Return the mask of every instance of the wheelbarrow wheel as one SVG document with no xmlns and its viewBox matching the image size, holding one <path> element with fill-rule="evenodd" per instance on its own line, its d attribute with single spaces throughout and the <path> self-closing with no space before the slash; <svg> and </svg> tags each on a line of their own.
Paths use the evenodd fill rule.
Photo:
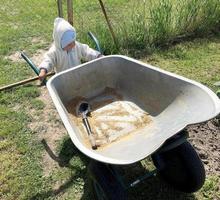
<svg viewBox="0 0 220 200">
<path fill-rule="evenodd" d="M 116 176 L 112 171 L 110 167 L 110 166 L 107 165 L 99 162 L 93 161 L 91 161 L 89 167 L 89 171 L 96 199 L 101 200 L 116 200 L 114 199 L 121 200 L 126 200 L 126 194 L 125 190 L 119 181 Z"/>
<path fill-rule="evenodd" d="M 203 164 L 201 160 L 195 150 L 188 141 L 187 141 L 173 149 L 160 153 L 156 153 L 152 155 L 152 159 L 155 165 L 159 172 L 158 173 L 161 178 L 175 188 L 183 192 L 190 193 L 194 192 L 198 190 L 203 186 L 205 179 L 205 172 Z"/>
</svg>

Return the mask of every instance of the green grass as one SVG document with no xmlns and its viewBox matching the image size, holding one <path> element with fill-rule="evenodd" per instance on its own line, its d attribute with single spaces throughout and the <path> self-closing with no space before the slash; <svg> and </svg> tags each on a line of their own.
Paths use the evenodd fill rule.
<svg viewBox="0 0 220 200">
<path fill-rule="evenodd" d="M 181 38 L 204 35 L 219 27 L 220 11 L 220 5 L 218 0 L 160 0 L 152 1 L 140 0 L 134 1 L 130 0 L 126 1 L 121 0 L 119 5 L 116 0 L 108 1 L 103 1 L 107 11 L 108 16 L 113 28 L 117 42 L 118 50 L 113 42 L 112 38 L 99 6 L 98 1 L 92 1 L 88 4 L 86 0 L 80 1 L 81 9 L 85 11 L 83 16 L 79 10 L 78 12 L 78 7 L 75 8 L 76 18 L 76 27 L 79 27 L 80 33 L 86 33 L 89 29 L 96 34 L 101 42 L 102 46 L 106 53 L 115 53 L 128 54 L 132 56 L 136 56 L 138 51 L 152 52 L 157 47 L 168 43 L 172 43 L 176 38 Z M 89 39 L 86 36 L 86 34 L 82 34 L 80 37 L 90 43 Z"/>
<path fill-rule="evenodd" d="M 30 100 L 31 109 L 32 108 L 36 110 L 43 110 L 45 107 L 45 103 L 38 99 L 34 99 Z"/>
<path fill-rule="evenodd" d="M 13 199 L 82 199 L 91 199 L 91 188 L 87 172 L 88 158 L 80 153 L 74 146 L 69 137 L 64 137 L 57 146 L 58 165 L 52 170 L 48 176 L 43 175 L 42 156 L 45 151 L 45 147 L 39 138 L 39 132 L 34 132 L 28 127 L 32 121 L 30 114 L 31 109 L 40 112 L 46 105 L 38 99 L 40 93 L 35 84 L 29 84 L 0 93 L 0 193 L 0 199 L 8 200 Z M 155 11 L 151 10 L 151 14 L 158 23 L 148 26 L 149 20 L 145 21 L 141 19 L 148 19 L 150 10 L 147 4 L 141 7 L 134 1 L 112 0 L 105 3 L 113 17 L 111 20 L 116 30 L 120 51 L 131 55 L 142 56 L 142 60 L 172 72 L 191 78 L 203 83 L 214 90 L 218 89 L 212 84 L 220 79 L 219 65 L 220 61 L 220 36 L 209 36 L 209 40 L 205 38 L 181 43 L 166 49 L 158 50 L 150 56 L 145 54 L 155 48 L 149 44 L 168 43 L 175 36 L 184 34 L 183 30 L 191 30 L 196 33 L 210 24 L 210 29 L 214 26 L 219 7 L 215 6 L 216 1 L 202 1 L 208 4 L 201 8 L 206 9 L 193 13 L 193 8 L 188 8 L 192 16 L 183 22 L 180 29 L 176 29 L 180 19 L 189 15 L 186 11 L 176 18 L 166 13 L 170 8 L 171 1 L 160 1 L 166 4 L 164 8 L 158 3 Z M 30 57 L 39 49 L 47 47 L 52 41 L 52 33 L 53 23 L 57 10 L 55 1 L 38 0 L 33 1 L 25 0 L 6 0 L 0 7 L 0 86 L 15 82 L 34 75 L 25 62 L 13 62 L 6 57 L 20 50 L 25 50 Z M 98 4 L 96 0 L 90 1 L 91 5 L 87 7 L 88 0 L 79 1 L 75 3 L 76 14 L 75 16 L 79 39 L 84 42 L 92 43 L 86 34 L 90 29 L 99 37 L 103 48 L 109 53 L 116 52 Z M 194 195 L 184 195 L 173 190 L 171 195 L 166 192 L 171 190 L 167 185 L 162 183 L 157 179 L 150 180 L 136 190 L 131 192 L 131 197 L 135 198 L 142 191 L 146 191 L 155 199 L 181 198 L 212 199 L 219 195 L 219 190 L 216 186 L 219 182 L 219 176 L 214 174 L 208 178 L 203 188 Z M 195 18 L 199 21 L 201 13 L 208 18 L 202 26 L 198 23 L 195 27 L 191 21 L 189 26 L 186 22 Z M 121 20 L 117 27 L 117 16 L 126 21 Z M 161 188 L 165 193 L 158 192 Z M 33 38 L 41 42 L 34 42 Z M 161 13 L 166 15 L 157 16 Z M 216 10 L 212 16 L 213 9 Z"/>
<path fill-rule="evenodd" d="M 199 194 L 198 192 L 198 199 L 203 199 L 207 200 L 212 199 L 218 199 L 220 196 L 219 186 L 220 182 L 220 177 L 216 175 L 214 176 L 208 177 L 208 178 L 205 183 L 200 192 Z"/>
<path fill-rule="evenodd" d="M 2 199 L 24 199 L 42 189 L 45 185 L 42 184 L 44 181 L 40 164 L 40 156 L 41 158 L 40 150 L 41 148 L 39 142 L 35 140 L 33 135 L 31 131 L 26 127 L 30 121 L 30 119 L 26 113 L 19 110 L 19 112 L 11 111 L 13 110 L 4 106 L 0 106 L 0 139 L 1 137 L 0 148 L 1 154 L 0 159 L 1 163 L 0 184 L 1 182 L 0 197 Z"/>
<path fill-rule="evenodd" d="M 209 38 L 204 38 L 196 39 L 192 41 L 187 41 L 173 46 L 167 49 L 159 50 L 152 55 L 147 58 L 142 60 L 149 62 L 164 69 L 177 74 L 182 75 L 189 78 L 200 82 L 206 85 L 211 88 L 215 91 L 218 89 L 217 86 L 212 85 L 216 82 L 220 80 L 220 66 L 219 68 L 220 59 L 219 55 L 220 53 L 219 36 L 215 37 L 209 35 Z"/>
</svg>

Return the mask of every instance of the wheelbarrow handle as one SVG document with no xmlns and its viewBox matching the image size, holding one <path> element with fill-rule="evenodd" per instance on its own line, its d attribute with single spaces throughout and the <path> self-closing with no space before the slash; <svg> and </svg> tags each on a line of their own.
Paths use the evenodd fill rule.
<svg viewBox="0 0 220 200">
<path fill-rule="evenodd" d="M 21 56 L 29 65 L 36 74 L 37 75 L 39 76 L 40 72 L 40 69 L 37 67 L 36 66 L 27 56 L 28 55 L 26 55 L 22 52 L 21 51 Z M 44 85 L 46 85 L 46 81 L 47 82 L 45 78 L 43 81 L 42 81 Z"/>
</svg>

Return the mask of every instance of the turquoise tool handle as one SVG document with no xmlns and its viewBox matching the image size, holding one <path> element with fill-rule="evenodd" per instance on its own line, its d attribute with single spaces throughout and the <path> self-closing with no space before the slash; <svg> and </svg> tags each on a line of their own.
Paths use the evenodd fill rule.
<svg viewBox="0 0 220 200">
<path fill-rule="evenodd" d="M 89 37 L 93 40 L 96 46 L 96 50 L 100 52 L 101 54 L 102 52 L 98 39 L 90 32 L 88 32 Z"/>
<path fill-rule="evenodd" d="M 22 57 L 29 65 L 36 74 L 39 75 L 40 71 L 40 69 L 36 67 L 36 66 L 22 51 L 21 54 Z M 46 81 L 47 82 L 45 78 L 43 81 L 42 81 L 44 85 L 46 85 Z"/>
</svg>

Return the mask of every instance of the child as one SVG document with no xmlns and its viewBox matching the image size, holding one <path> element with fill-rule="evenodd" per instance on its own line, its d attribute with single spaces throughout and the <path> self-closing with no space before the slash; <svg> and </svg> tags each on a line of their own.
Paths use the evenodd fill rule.
<svg viewBox="0 0 220 200">
<path fill-rule="evenodd" d="M 59 72 L 81 64 L 81 59 L 84 59 L 85 61 L 89 61 L 97 58 L 102 56 L 99 52 L 92 49 L 87 45 L 85 44 L 80 43 L 76 41 L 76 32 L 74 28 L 66 21 L 62 18 L 56 18 L 54 22 L 54 26 L 53 35 L 54 42 L 49 50 L 45 55 L 43 60 L 39 67 L 40 69 L 39 78 L 41 81 L 45 79 L 47 73 L 53 68 L 54 68 L 55 72 Z"/>
</svg>

